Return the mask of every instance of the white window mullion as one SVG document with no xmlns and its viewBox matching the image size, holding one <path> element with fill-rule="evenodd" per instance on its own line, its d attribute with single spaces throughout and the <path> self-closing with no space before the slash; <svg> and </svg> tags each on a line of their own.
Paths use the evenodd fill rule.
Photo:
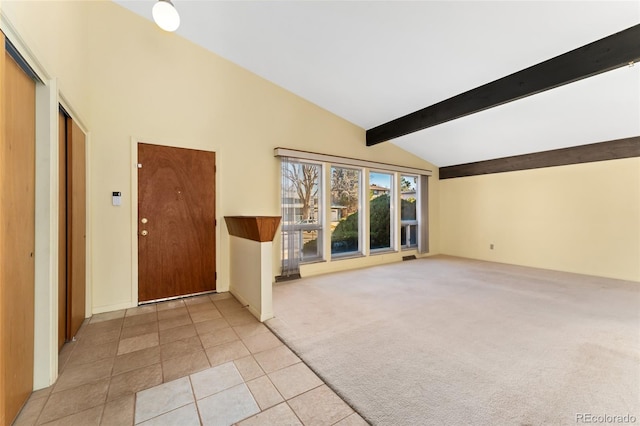
<svg viewBox="0 0 640 426">
<path fill-rule="evenodd" d="M 359 216 L 361 231 L 359 234 L 361 251 L 363 255 L 368 256 L 370 253 L 370 214 L 369 191 L 370 186 L 369 169 L 364 167 L 361 171 L 361 179 L 362 183 L 360 186 L 360 212 Z"/>
<path fill-rule="evenodd" d="M 331 186 L 331 163 L 323 163 L 323 179 L 322 196 L 324 212 L 323 240 L 323 255 L 325 261 L 330 262 L 331 260 Z"/>
<path fill-rule="evenodd" d="M 401 174 L 397 171 L 394 175 L 394 180 L 395 198 L 393 202 L 395 207 L 394 220 L 394 228 L 395 232 L 394 237 L 394 249 L 399 251 L 401 248 L 401 189 Z"/>
</svg>

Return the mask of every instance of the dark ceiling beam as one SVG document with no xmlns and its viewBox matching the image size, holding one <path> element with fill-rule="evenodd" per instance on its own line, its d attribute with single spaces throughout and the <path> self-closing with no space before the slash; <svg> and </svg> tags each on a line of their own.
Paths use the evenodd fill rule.
<svg viewBox="0 0 640 426">
<path fill-rule="evenodd" d="M 370 146 L 497 106 L 586 78 L 630 64 L 640 60 L 640 24 L 632 27 L 507 76 L 373 128 L 366 131 L 366 145 Z"/>
<path fill-rule="evenodd" d="M 629 158 L 640 157 L 640 136 L 577 146 L 527 154 L 469 163 L 443 167 L 439 168 L 439 179 L 446 179 L 534 169 L 569 165 L 601 161 L 605 161 Z"/>
</svg>

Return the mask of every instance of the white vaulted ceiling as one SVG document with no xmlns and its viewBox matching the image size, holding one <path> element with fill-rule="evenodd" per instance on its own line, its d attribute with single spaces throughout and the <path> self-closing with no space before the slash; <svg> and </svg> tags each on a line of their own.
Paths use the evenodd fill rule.
<svg viewBox="0 0 640 426">
<path fill-rule="evenodd" d="M 640 23 L 640 1 L 318 1 L 215 1 L 173 0 L 182 20 L 178 34 L 361 127 L 368 129 L 474 88 Z M 640 64 L 612 71 L 395 139 L 391 142 L 439 166 L 444 166 L 640 135 Z M 121 5 L 149 19 L 154 0 L 115 0 Z"/>
</svg>

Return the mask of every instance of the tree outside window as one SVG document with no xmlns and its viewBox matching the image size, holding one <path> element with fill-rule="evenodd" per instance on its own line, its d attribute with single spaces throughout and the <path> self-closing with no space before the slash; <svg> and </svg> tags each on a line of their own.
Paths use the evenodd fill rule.
<svg viewBox="0 0 640 426">
<path fill-rule="evenodd" d="M 370 250 L 388 249 L 392 247 L 391 218 L 391 195 L 393 176 L 387 173 L 371 172 L 369 175 L 370 188 L 369 192 L 370 198 L 369 202 L 370 230 Z"/>
<path fill-rule="evenodd" d="M 290 163 L 283 171 L 290 188 L 290 193 L 296 197 L 296 200 L 300 206 L 299 217 L 289 219 L 301 221 L 317 221 L 317 215 L 311 207 L 318 205 L 317 201 L 319 185 L 320 166 L 313 164 Z"/>
<path fill-rule="evenodd" d="M 339 167 L 331 167 L 331 215 L 332 219 L 331 250 L 332 254 L 350 253 L 359 251 L 360 221 L 358 215 L 360 200 L 359 201 L 361 170 Z"/>
<path fill-rule="evenodd" d="M 322 246 L 318 243 L 322 227 L 322 213 L 320 209 L 319 196 L 321 184 L 321 165 L 301 162 L 288 162 L 283 164 L 282 170 L 285 189 L 283 196 L 283 216 L 282 220 L 286 237 L 283 241 L 284 252 L 288 253 L 290 248 L 297 251 L 301 247 L 301 261 L 317 259 L 322 257 Z"/>
</svg>

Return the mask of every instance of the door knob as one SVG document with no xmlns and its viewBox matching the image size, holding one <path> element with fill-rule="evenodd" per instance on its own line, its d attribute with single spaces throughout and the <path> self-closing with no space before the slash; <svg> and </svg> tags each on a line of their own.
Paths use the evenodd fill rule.
<svg viewBox="0 0 640 426">
<path fill-rule="evenodd" d="M 146 230 L 142 230 L 141 233 L 142 236 L 146 236 L 148 235 L 148 231 Z"/>
<path fill-rule="evenodd" d="M 146 218 L 142 218 L 141 221 L 141 223 L 146 224 L 148 221 L 148 219 Z"/>
</svg>

